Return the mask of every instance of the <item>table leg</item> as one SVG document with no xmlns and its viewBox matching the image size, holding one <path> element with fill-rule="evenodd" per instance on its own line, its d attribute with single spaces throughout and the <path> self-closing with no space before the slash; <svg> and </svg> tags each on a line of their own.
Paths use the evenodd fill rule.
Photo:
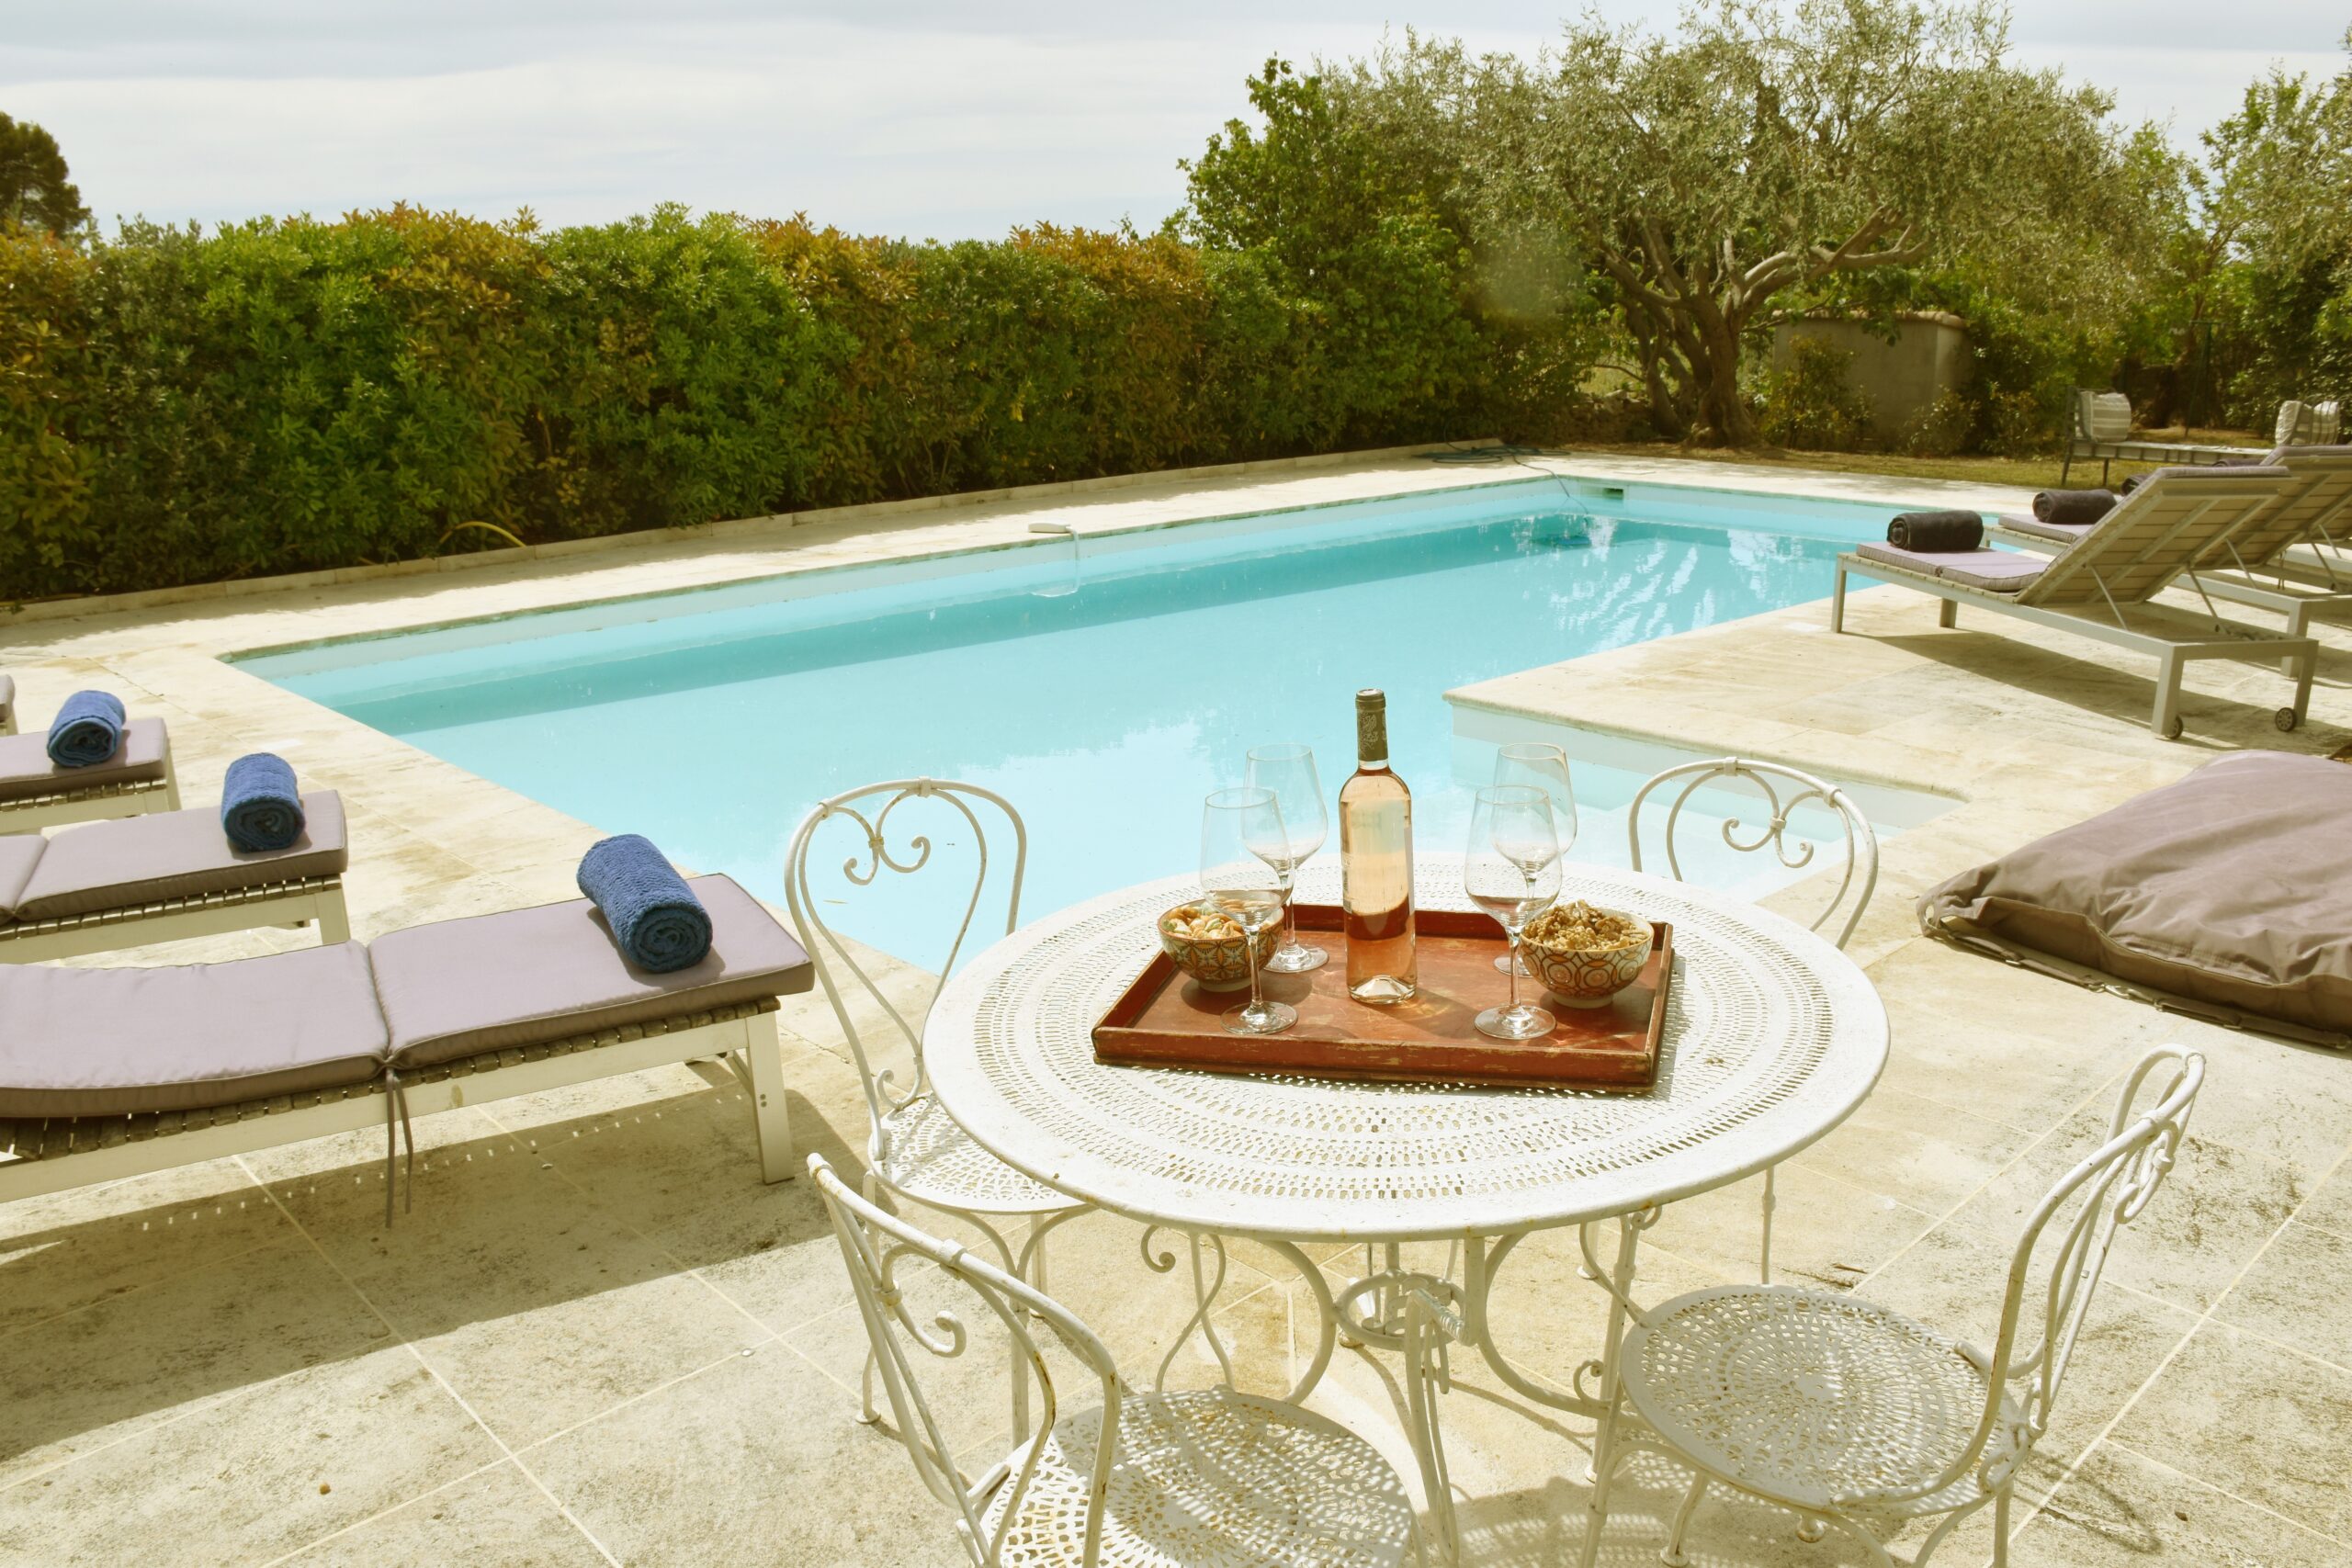
<svg viewBox="0 0 2352 1568">
<path fill-rule="evenodd" d="M 1165 1391 L 1167 1374 L 1178 1352 L 1195 1332 L 1201 1334 L 1219 1365 L 1224 1382 L 1228 1389 L 1235 1387 L 1230 1356 L 1214 1325 L 1211 1309 L 1227 1276 L 1227 1253 L 1221 1237 L 1214 1233 L 1183 1232 L 1188 1244 L 1196 1308 L 1172 1340 L 1155 1375 L 1155 1388 Z M 1177 1259 L 1171 1251 L 1153 1252 L 1152 1243 L 1161 1227 L 1147 1226 L 1139 1243 L 1145 1265 L 1156 1272 L 1166 1273 L 1173 1270 Z M 1216 1261 L 1213 1274 L 1204 1269 L 1204 1244 Z"/>
<path fill-rule="evenodd" d="M 1226 1386 L 1235 1387 L 1231 1356 L 1213 1324 L 1214 1304 L 1227 1276 L 1227 1252 L 1222 1238 L 1215 1234 L 1185 1232 L 1193 1275 L 1196 1308 L 1173 1340 L 1158 1371 L 1155 1386 L 1164 1390 L 1166 1376 L 1177 1352 L 1197 1332 L 1218 1362 Z M 1268 1239 L 1260 1244 L 1287 1259 L 1297 1270 L 1313 1299 L 1317 1314 L 1317 1332 L 1315 1353 L 1290 1390 L 1278 1397 L 1288 1403 L 1301 1404 L 1310 1396 L 1329 1367 L 1341 1319 L 1327 1279 L 1304 1250 L 1290 1242 Z M 1159 1273 L 1172 1272 L 1178 1259 L 1170 1250 L 1153 1251 L 1152 1241 L 1161 1227 L 1148 1226 L 1140 1242 L 1145 1265 Z M 1204 1266 L 1204 1258 L 1215 1260 L 1213 1269 Z"/>
<path fill-rule="evenodd" d="M 1565 1393 L 1534 1382 L 1509 1362 L 1496 1342 L 1490 1321 L 1491 1289 L 1499 1268 L 1528 1233 L 1515 1233 L 1494 1238 L 1470 1238 L 1465 1253 L 1464 1342 L 1476 1347 L 1494 1375 L 1516 1393 L 1534 1404 L 1598 1420 L 1612 1406 L 1617 1390 L 1619 1349 L 1628 1314 L 1639 1314 L 1631 1294 L 1636 1278 L 1639 1235 L 1656 1223 L 1663 1211 L 1653 1205 L 1618 1217 L 1619 1244 L 1613 1268 L 1605 1268 L 1592 1253 L 1591 1224 L 1578 1227 L 1579 1246 L 1587 1263 L 1583 1271 L 1611 1293 L 1611 1303 L 1601 1356 L 1578 1365 Z M 1588 1393 L 1586 1379 L 1598 1373 L 1600 1387 Z"/>
</svg>

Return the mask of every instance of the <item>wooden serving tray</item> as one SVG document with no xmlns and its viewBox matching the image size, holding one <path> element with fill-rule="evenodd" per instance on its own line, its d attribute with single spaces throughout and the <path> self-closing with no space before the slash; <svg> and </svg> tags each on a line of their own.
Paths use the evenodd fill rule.
<svg viewBox="0 0 2352 1568">
<path fill-rule="evenodd" d="M 1492 965 L 1507 946 L 1498 922 L 1481 913 L 1416 910 L 1419 994 L 1411 1002 L 1375 1007 L 1347 996 L 1340 909 L 1336 905 L 1299 905 L 1295 913 L 1300 931 L 1329 934 L 1329 963 L 1305 975 L 1264 975 L 1263 994 L 1297 1009 L 1298 1022 L 1271 1036 L 1227 1032 L 1221 1014 L 1247 999 L 1248 991 L 1207 992 L 1182 974 L 1164 952 L 1156 955 L 1094 1027 L 1096 1061 L 1109 1064 L 1233 1072 L 1274 1072 L 1363 1080 L 1509 1085 L 1540 1083 L 1627 1090 L 1646 1089 L 1656 1079 L 1673 962 L 1671 925 L 1655 921 L 1656 948 L 1636 980 L 1600 1009 L 1581 1009 L 1544 1001 L 1557 1021 L 1549 1035 L 1523 1042 L 1496 1040 L 1476 1031 L 1476 1013 L 1506 1001 L 1509 978 Z M 1522 999 L 1542 1000 L 1540 979 L 1520 979 Z"/>
</svg>

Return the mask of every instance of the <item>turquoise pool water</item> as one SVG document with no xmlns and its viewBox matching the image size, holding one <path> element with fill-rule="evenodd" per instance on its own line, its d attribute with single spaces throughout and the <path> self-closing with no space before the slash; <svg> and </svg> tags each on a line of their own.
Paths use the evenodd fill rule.
<svg viewBox="0 0 2352 1568">
<path fill-rule="evenodd" d="M 764 897 L 780 899 L 786 842 L 813 801 L 865 782 L 927 773 L 987 784 L 1023 808 L 1032 834 L 1025 908 L 1034 913 L 1196 863 L 1200 796 L 1238 778 L 1250 746 L 1280 739 L 1313 744 L 1330 795 L 1352 765 L 1352 693 L 1365 685 L 1387 690 L 1396 767 L 1417 793 L 1417 840 L 1424 848 L 1459 848 L 1469 783 L 1483 782 L 1492 752 L 1455 739 L 1443 692 L 1464 683 L 1827 595 L 1836 551 L 1882 530 L 1890 509 L 1645 487 L 1613 491 L 1539 479 L 1429 497 L 1304 511 L 906 565 L 859 568 L 249 657 L 243 668 L 605 830 L 644 832 L 681 863 L 730 874 Z M 950 928 L 934 889 L 827 904 L 851 934 L 932 965 Z M 1578 766 L 1582 829 L 1572 858 L 1623 863 L 1622 809 L 1639 780 L 1631 770 Z M 1702 863 L 1698 877 L 1751 893 L 1770 883 L 1770 868 L 1726 860 Z M 967 852 L 956 832 L 941 829 L 942 861 Z M 828 844 L 834 867 L 855 846 Z"/>
</svg>

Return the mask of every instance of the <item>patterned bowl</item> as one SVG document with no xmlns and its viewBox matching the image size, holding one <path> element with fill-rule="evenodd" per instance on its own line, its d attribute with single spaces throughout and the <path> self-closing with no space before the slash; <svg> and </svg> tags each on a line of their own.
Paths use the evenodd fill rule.
<svg viewBox="0 0 2352 1568">
<path fill-rule="evenodd" d="M 1245 990 L 1250 987 L 1250 961 L 1239 927 L 1210 905 L 1188 903 L 1165 911 L 1157 924 L 1162 947 L 1178 967 L 1209 992 L 1220 993 Z M 1279 921 L 1260 932 L 1256 940 L 1256 960 L 1261 968 L 1278 945 L 1281 929 Z M 1204 921 L 1227 931 L 1227 935 L 1203 938 L 1188 929 Z"/>
<path fill-rule="evenodd" d="M 1652 924 L 1629 912 L 1595 907 L 1595 913 L 1616 916 L 1639 927 L 1639 937 L 1624 945 L 1600 949 L 1571 949 L 1546 945 L 1531 933 L 1522 933 L 1521 951 L 1526 966 L 1540 978 L 1551 998 L 1573 1008 L 1600 1008 L 1637 977 L 1656 945 Z"/>
</svg>

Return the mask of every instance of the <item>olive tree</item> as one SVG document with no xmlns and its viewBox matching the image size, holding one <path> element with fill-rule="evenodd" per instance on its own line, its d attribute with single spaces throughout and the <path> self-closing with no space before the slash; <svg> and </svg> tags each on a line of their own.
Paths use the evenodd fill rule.
<svg viewBox="0 0 2352 1568">
<path fill-rule="evenodd" d="M 1886 0 L 1804 0 L 1791 7 L 1730 0 L 1714 9 L 1686 12 L 1680 36 L 1670 39 L 1586 23 L 1571 26 L 1548 69 L 1521 73 L 1513 85 L 1530 117 L 1526 190 L 1575 227 L 1592 261 L 1614 284 L 1659 425 L 1742 446 L 1757 434 L 1738 381 L 1743 339 L 1775 299 L 1848 273 L 1922 265 L 1944 246 L 1985 244 L 2042 223 L 2053 198 L 2050 114 L 2077 124 L 2104 111 L 2104 102 L 2006 64 L 2006 16 L 1983 6 L 1928 6 Z"/>
</svg>

